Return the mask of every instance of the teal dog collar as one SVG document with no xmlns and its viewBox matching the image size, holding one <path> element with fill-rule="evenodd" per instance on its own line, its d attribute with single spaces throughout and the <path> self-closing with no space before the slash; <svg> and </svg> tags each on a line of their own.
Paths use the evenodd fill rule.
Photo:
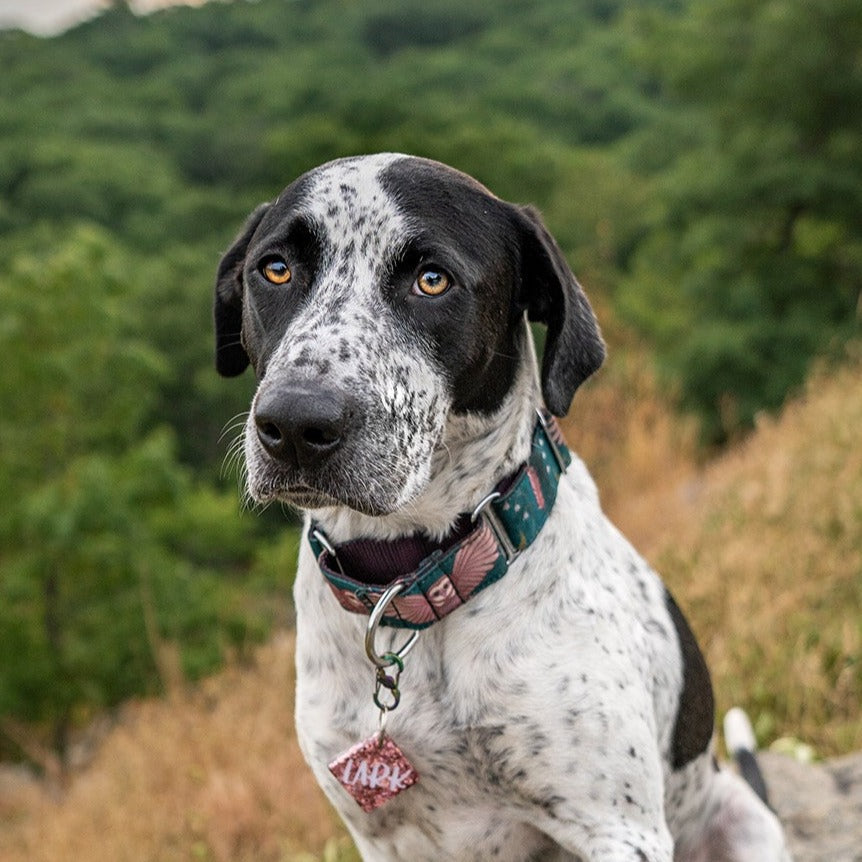
<svg viewBox="0 0 862 862">
<path fill-rule="evenodd" d="M 380 625 L 421 630 L 450 613 L 474 595 L 502 578 L 518 555 L 535 540 L 553 508 L 559 480 L 572 460 L 554 416 L 539 410 L 528 459 L 514 475 L 504 480 L 470 513 L 460 515 L 453 530 L 439 543 L 419 534 L 392 541 L 361 539 L 333 546 L 317 524 L 311 523 L 307 537 L 323 575 L 342 607 L 352 612 L 369 615 L 383 594 L 397 583 L 402 587 L 381 617 Z"/>
</svg>

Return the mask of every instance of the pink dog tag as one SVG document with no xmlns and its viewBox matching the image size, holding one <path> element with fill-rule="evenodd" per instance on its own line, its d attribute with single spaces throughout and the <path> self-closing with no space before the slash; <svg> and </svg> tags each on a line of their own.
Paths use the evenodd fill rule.
<svg viewBox="0 0 862 862">
<path fill-rule="evenodd" d="M 397 745 L 382 732 L 378 732 L 368 739 L 353 746 L 330 764 L 328 768 L 336 778 L 355 799 L 364 811 L 369 813 L 418 781 L 418 773 Z"/>
</svg>

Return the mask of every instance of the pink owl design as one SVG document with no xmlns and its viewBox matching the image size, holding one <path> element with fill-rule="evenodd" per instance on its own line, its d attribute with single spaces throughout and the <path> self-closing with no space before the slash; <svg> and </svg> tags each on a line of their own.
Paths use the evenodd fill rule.
<svg viewBox="0 0 862 862">
<path fill-rule="evenodd" d="M 427 592 L 427 597 L 439 617 L 444 616 L 459 606 L 462 602 L 451 579 L 444 574 L 433 584 Z"/>
<path fill-rule="evenodd" d="M 401 618 L 406 621 L 418 624 L 430 623 L 438 618 L 429 602 L 423 594 L 413 594 L 394 598 L 392 603 Z"/>
<path fill-rule="evenodd" d="M 351 612 L 367 614 L 369 610 L 359 597 L 349 589 L 340 589 L 330 584 L 332 590 L 342 607 Z"/>
</svg>

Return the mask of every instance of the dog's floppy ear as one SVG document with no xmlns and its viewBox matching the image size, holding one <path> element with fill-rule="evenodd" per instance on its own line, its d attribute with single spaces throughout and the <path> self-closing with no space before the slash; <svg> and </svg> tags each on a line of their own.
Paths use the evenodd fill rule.
<svg viewBox="0 0 862 862">
<path fill-rule="evenodd" d="M 585 294 L 568 266 L 558 245 L 545 226 L 538 211 L 529 205 L 517 209 L 521 241 L 521 302 L 527 310 L 529 320 L 544 323 L 547 330 L 541 373 L 542 391 L 547 408 L 556 416 L 565 416 L 578 386 L 600 367 L 605 357 L 605 348 L 597 321 Z"/>
<path fill-rule="evenodd" d="M 248 218 L 242 230 L 221 260 L 217 271 L 214 306 L 216 346 L 215 358 L 217 371 L 224 376 L 235 376 L 241 374 L 249 364 L 249 358 L 241 342 L 243 293 L 242 276 L 246 253 L 252 236 L 272 204 L 265 203 L 258 206 Z"/>
</svg>

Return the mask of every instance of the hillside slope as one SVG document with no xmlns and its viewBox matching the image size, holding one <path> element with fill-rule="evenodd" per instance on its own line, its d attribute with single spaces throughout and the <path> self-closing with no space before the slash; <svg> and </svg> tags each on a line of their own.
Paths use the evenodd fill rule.
<svg viewBox="0 0 862 862">
<path fill-rule="evenodd" d="M 618 447 L 624 461 L 608 474 L 612 515 L 665 574 L 703 642 L 715 676 L 720 709 L 739 702 L 750 710 L 764 739 L 786 734 L 812 742 L 820 755 L 862 748 L 860 713 L 862 661 L 862 446 L 862 362 L 817 377 L 777 420 L 764 422 L 746 442 L 697 473 L 683 455 L 678 437 L 656 411 L 633 402 L 618 417 L 615 434 L 640 442 Z M 321 854 L 328 840 L 331 859 L 343 835 L 300 758 L 292 732 L 292 639 L 285 634 L 257 653 L 253 665 L 233 668 L 170 700 L 129 703 L 88 766 L 72 776 L 61 793 L 26 779 L 0 781 L 0 857 L 9 862 L 185 860 L 306 860 L 303 850 Z M 598 387 L 584 394 L 579 413 L 585 423 L 605 408 L 613 414 L 624 402 Z M 679 481 L 646 482 L 649 461 Z M 797 801 L 796 814 L 816 830 L 836 827 L 831 821 L 806 818 Z M 582 448 L 605 469 L 600 449 L 584 436 Z M 625 470 L 632 474 L 634 494 L 621 493 Z M 815 842 L 805 859 L 818 859 Z"/>
<path fill-rule="evenodd" d="M 788 405 L 777 419 L 763 419 L 749 439 L 670 489 L 657 484 L 637 496 L 614 499 L 612 515 L 663 575 L 685 609 L 703 645 L 715 679 L 720 709 L 739 703 L 748 707 L 762 740 L 788 734 L 811 743 L 822 756 L 862 748 L 862 410 L 862 365 L 857 360 L 840 369 L 815 374 L 802 395 Z"/>
<path fill-rule="evenodd" d="M 329 837 L 336 833 L 336 820 L 302 760 L 293 733 L 293 636 L 283 635 L 257 652 L 253 665 L 232 668 L 200 684 L 193 693 L 177 693 L 172 699 L 127 703 L 89 765 L 71 776 L 67 786 L 60 789 L 17 777 L 0 778 L 0 858 L 7 862 L 149 862 L 191 862 L 197 860 L 280 862 L 306 850 L 320 851 Z"/>
</svg>

